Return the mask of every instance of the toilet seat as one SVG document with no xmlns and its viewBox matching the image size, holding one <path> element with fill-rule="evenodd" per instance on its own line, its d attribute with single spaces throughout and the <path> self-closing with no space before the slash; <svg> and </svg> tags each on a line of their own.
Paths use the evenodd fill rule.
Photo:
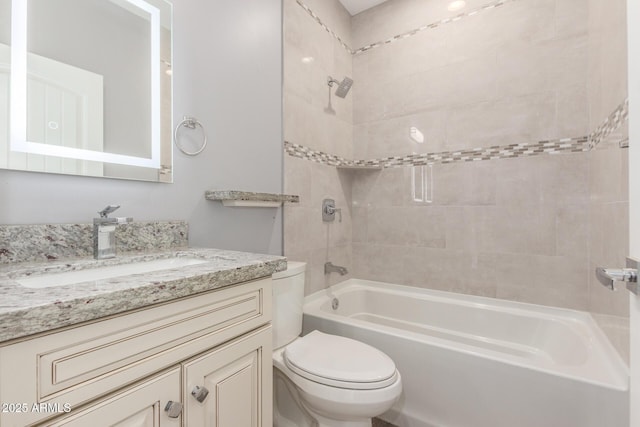
<svg viewBox="0 0 640 427">
<path fill-rule="evenodd" d="M 314 382 L 330 386 L 354 390 L 370 390 L 383 388 L 392 384 L 397 380 L 398 374 L 394 363 L 387 355 L 373 347 L 358 341 L 340 336 L 325 334 L 316 330 L 290 344 L 284 349 L 283 358 L 286 365 L 292 372 Z"/>
</svg>

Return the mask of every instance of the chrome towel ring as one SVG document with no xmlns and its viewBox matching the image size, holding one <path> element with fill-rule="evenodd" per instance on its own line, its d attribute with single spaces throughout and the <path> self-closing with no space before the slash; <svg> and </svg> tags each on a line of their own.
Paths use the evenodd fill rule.
<svg viewBox="0 0 640 427">
<path fill-rule="evenodd" d="M 183 120 L 177 125 L 174 131 L 174 142 L 177 148 L 183 153 L 190 156 L 195 156 L 199 154 L 206 148 L 207 142 L 207 136 L 206 131 L 201 123 L 194 117 L 187 116 L 183 116 Z M 198 127 L 200 127 L 203 135 L 203 139 L 200 147 L 194 151 L 188 151 L 181 145 L 178 134 L 181 127 L 185 127 L 189 129 L 194 130 Z"/>
</svg>

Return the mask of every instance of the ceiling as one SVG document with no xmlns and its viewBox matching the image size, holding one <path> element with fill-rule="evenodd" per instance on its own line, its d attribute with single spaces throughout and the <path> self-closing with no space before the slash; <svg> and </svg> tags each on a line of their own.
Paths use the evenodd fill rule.
<svg viewBox="0 0 640 427">
<path fill-rule="evenodd" d="M 365 10 L 373 7 L 386 1 L 387 0 L 339 0 L 352 16 L 357 14 Z"/>
</svg>

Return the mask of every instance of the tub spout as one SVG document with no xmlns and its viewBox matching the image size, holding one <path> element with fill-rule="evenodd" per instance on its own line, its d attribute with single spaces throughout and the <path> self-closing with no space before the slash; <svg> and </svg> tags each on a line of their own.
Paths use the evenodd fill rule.
<svg viewBox="0 0 640 427">
<path fill-rule="evenodd" d="M 614 284 L 616 281 L 627 282 L 637 282 L 637 272 L 627 269 L 620 269 L 618 270 L 599 267 L 596 270 L 596 276 L 601 283 L 612 290 L 614 290 Z"/>
<path fill-rule="evenodd" d="M 615 290 L 614 284 L 617 282 L 626 282 L 627 289 L 637 295 L 638 295 L 640 291 L 638 283 L 638 273 L 640 265 L 638 261 L 632 258 L 627 258 L 627 268 L 619 269 L 614 269 L 599 267 L 596 268 L 596 276 L 600 283 L 611 290 Z"/>
<path fill-rule="evenodd" d="M 341 275 L 345 275 L 349 272 L 348 271 L 345 267 L 333 265 L 332 262 L 326 262 L 324 265 L 324 271 L 325 275 L 327 275 L 333 272 L 337 272 Z"/>
</svg>

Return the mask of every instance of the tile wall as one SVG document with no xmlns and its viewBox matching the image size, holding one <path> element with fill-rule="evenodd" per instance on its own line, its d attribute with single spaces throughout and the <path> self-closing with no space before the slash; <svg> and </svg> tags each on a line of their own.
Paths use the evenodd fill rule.
<svg viewBox="0 0 640 427">
<path fill-rule="evenodd" d="M 449 13 L 441 3 L 415 0 L 391 0 L 353 17 L 349 24 L 338 2 L 289 1 L 285 9 L 285 64 L 285 99 L 285 191 L 303 195 L 303 205 L 285 212 L 285 254 L 292 259 L 306 251 L 308 259 L 315 259 L 309 293 L 324 285 L 317 270 L 335 246 L 343 249 L 354 277 L 599 312 L 599 320 L 615 342 L 625 342 L 626 292 L 611 293 L 592 279 L 595 265 L 621 265 L 627 249 L 626 153 L 617 146 L 625 131 L 616 125 L 626 119 L 626 73 L 623 0 L 616 0 L 609 10 L 593 0 L 471 0 L 463 13 Z M 327 95 L 308 95 L 310 80 L 316 91 L 322 72 L 307 71 L 290 53 L 301 56 L 302 46 L 318 48 L 329 40 L 333 44 L 334 62 L 346 52 L 351 57 L 354 86 L 345 103 L 354 110 L 331 117 L 318 113 Z M 320 227 L 320 194 L 330 194 L 351 208 L 342 233 Z M 412 189 L 417 164 L 432 168 L 428 202 L 416 202 Z M 334 119 L 343 117 L 353 128 L 325 139 Z M 385 166 L 382 170 L 337 171 L 325 165 Z M 409 128 L 416 127 L 424 134 L 424 143 L 418 144 L 409 138 Z M 290 90 L 306 100 L 303 106 L 288 102 Z M 602 139 L 602 132 L 588 136 L 597 129 L 616 130 Z M 332 63 L 328 54 L 321 64 Z"/>
<path fill-rule="evenodd" d="M 354 254 L 355 273 L 358 277 L 444 290 L 580 309 L 587 309 L 588 241 L 588 188 L 580 182 L 588 181 L 588 164 L 582 153 L 517 159 L 435 165 L 433 172 L 433 203 L 426 204 L 413 202 L 408 191 L 398 192 L 398 188 L 409 188 L 411 168 L 385 169 L 376 177 L 360 175 L 353 184 Z"/>
<path fill-rule="evenodd" d="M 598 266 L 612 266 L 616 268 L 624 266 L 629 244 L 628 211 L 628 150 L 619 148 L 619 141 L 629 138 L 626 125 L 622 127 L 598 144 L 589 154 L 590 177 L 589 181 L 590 203 L 590 261 L 589 270 L 593 271 Z M 589 0 L 589 34 L 588 45 L 590 58 L 588 71 L 590 127 L 594 127 L 615 108 L 619 100 L 627 96 L 626 4 L 623 0 L 605 2 Z M 589 274 L 589 311 L 598 314 L 594 316 L 623 355 L 628 358 L 629 350 L 628 325 L 629 307 L 629 293 L 622 289 L 618 292 L 612 292 L 601 285 L 593 275 Z"/>
<path fill-rule="evenodd" d="M 483 11 L 353 56 L 354 84 L 354 157 L 368 159 L 417 153 L 452 152 L 482 148 L 527 144 L 543 141 L 569 139 L 569 154 L 545 155 L 508 159 L 434 164 L 431 203 L 414 202 L 411 192 L 412 168 L 386 169 L 378 174 L 358 174 L 353 181 L 353 256 L 356 276 L 411 285 L 586 310 L 588 306 L 589 248 L 589 165 L 584 136 L 589 134 L 587 76 L 588 60 L 587 1 L 570 2 L 514 0 L 483 10 L 481 5 L 491 2 L 471 2 L 466 10 Z M 439 2 L 393 1 L 353 17 L 353 37 L 359 47 L 418 27 L 422 24 L 440 21 L 450 13 Z M 409 127 L 417 127 L 424 135 L 424 143 L 418 144 L 409 139 Z"/>
<path fill-rule="evenodd" d="M 353 157 L 352 137 L 353 127 L 353 97 L 350 93 L 344 100 L 331 93 L 326 81 L 329 75 L 338 80 L 353 75 L 351 55 L 338 40 L 315 21 L 311 15 L 294 0 L 284 0 L 284 129 L 285 141 L 293 141 L 311 149 L 347 158 Z M 341 277 L 335 273 L 325 277 L 323 267 L 325 262 L 330 261 L 352 271 L 351 219 L 351 195 L 352 177 L 325 163 L 312 162 L 295 157 L 284 155 L 285 176 L 284 193 L 300 195 L 300 204 L 284 206 L 284 252 L 288 259 L 307 262 L 306 293 L 311 293 L 349 277 Z M 304 3 L 347 43 L 351 43 L 350 15 L 337 0 L 309 0 Z M 337 207 L 342 209 L 342 222 L 322 223 L 321 205 L 324 198 L 335 199 Z"/>
</svg>

